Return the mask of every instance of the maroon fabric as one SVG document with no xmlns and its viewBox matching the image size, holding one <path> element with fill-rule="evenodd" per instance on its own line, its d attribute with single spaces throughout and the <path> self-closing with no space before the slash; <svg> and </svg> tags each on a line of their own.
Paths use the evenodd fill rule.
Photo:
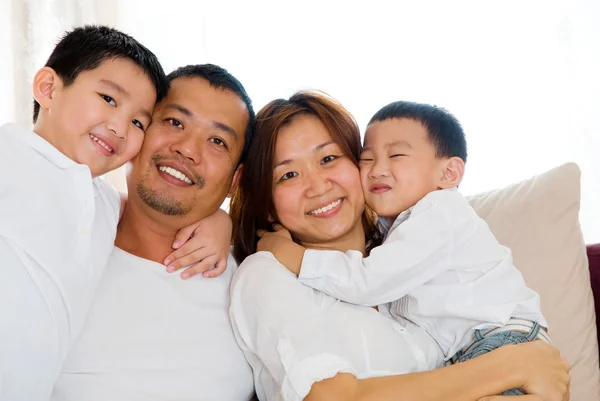
<svg viewBox="0 0 600 401">
<path fill-rule="evenodd" d="M 596 244 L 587 246 L 587 251 L 589 262 L 590 276 L 592 288 L 594 296 L 595 303 L 596 319 L 598 331 L 598 339 L 600 344 L 600 244 Z"/>
</svg>

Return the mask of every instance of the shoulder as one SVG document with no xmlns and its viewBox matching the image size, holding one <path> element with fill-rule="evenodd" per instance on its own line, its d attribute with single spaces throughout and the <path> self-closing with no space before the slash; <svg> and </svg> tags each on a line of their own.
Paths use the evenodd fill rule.
<svg viewBox="0 0 600 401">
<path fill-rule="evenodd" d="M 420 209 L 418 210 L 432 209 L 440 211 L 449 211 L 454 212 L 462 210 L 467 211 L 473 210 L 469 204 L 467 199 L 459 192 L 457 188 L 453 188 L 451 189 L 447 189 L 432 191 L 419 201 L 415 206 L 415 210 Z"/>
<path fill-rule="evenodd" d="M 97 207 L 103 208 L 105 213 L 113 217 L 119 218 L 121 203 L 120 195 L 103 177 L 95 177 L 93 180 L 93 184 L 96 195 L 95 199 Z"/>
<path fill-rule="evenodd" d="M 266 289 L 276 286 L 280 283 L 290 283 L 297 282 L 295 275 L 289 271 L 269 252 L 258 252 L 247 257 L 237 268 L 232 284 L 232 292 L 237 288 L 244 287 Z"/>
<path fill-rule="evenodd" d="M 311 307 L 315 298 L 314 291 L 300 283 L 295 275 L 289 271 L 269 252 L 258 252 L 246 258 L 235 273 L 231 286 L 231 312 L 233 317 L 250 316 L 264 316 L 279 317 L 285 320 L 291 309 L 297 312 Z"/>
</svg>

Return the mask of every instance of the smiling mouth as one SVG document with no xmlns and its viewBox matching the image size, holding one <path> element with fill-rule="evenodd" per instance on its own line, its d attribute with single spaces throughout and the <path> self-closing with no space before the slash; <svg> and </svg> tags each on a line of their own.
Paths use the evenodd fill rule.
<svg viewBox="0 0 600 401">
<path fill-rule="evenodd" d="M 103 141 L 97 137 L 90 133 L 89 135 L 92 140 L 93 140 L 105 149 L 111 154 L 113 154 L 115 153 L 113 149 Z"/>
<path fill-rule="evenodd" d="M 377 185 L 379 186 L 374 186 L 370 191 L 371 193 L 378 194 L 386 192 L 392 188 L 386 185 Z"/>
<path fill-rule="evenodd" d="M 308 212 L 309 215 L 319 215 L 329 211 L 339 205 L 343 200 L 343 198 L 341 198 L 321 208 Z"/>
<path fill-rule="evenodd" d="M 161 166 L 159 166 L 158 169 L 163 172 L 169 175 L 178 179 L 183 182 L 188 183 L 186 184 L 192 185 L 193 183 L 190 178 L 189 178 L 183 173 L 171 167 Z"/>
</svg>

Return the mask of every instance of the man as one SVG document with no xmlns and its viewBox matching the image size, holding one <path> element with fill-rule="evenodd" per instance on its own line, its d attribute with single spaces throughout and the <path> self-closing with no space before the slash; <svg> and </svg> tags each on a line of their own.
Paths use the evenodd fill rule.
<svg viewBox="0 0 600 401">
<path fill-rule="evenodd" d="M 116 246 L 98 288 L 82 334 L 69 354 L 51 400 L 109 400 L 113 401 L 186 400 L 249 400 L 253 393 L 252 373 L 234 339 L 228 316 L 230 281 L 236 265 L 231 256 L 226 270 L 220 277 L 206 279 L 199 275 L 183 281 L 177 274 L 169 274 L 161 263 L 172 250 L 171 245 L 177 231 L 213 213 L 236 187 L 243 159 L 249 146 L 254 124 L 254 114 L 250 100 L 242 85 L 226 71 L 213 65 L 182 67 L 169 75 L 171 88 L 166 98 L 156 107 L 141 150 L 128 166 L 127 179 L 129 198 L 117 231 Z"/>
</svg>

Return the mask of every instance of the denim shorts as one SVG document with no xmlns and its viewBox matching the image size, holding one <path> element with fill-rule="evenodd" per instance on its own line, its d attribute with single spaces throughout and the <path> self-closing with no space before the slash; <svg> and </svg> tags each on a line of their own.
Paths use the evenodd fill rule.
<svg viewBox="0 0 600 401">
<path fill-rule="evenodd" d="M 504 331 L 497 333 L 485 334 L 491 330 L 475 330 L 474 335 L 474 342 L 456 353 L 452 358 L 452 363 L 457 363 L 466 361 L 472 359 L 508 344 L 516 344 L 533 341 L 541 338 L 540 334 L 540 330 L 545 330 L 536 322 L 532 322 L 533 324 L 529 332 L 527 333 L 519 331 Z M 521 395 L 526 394 L 520 389 L 512 389 L 502 393 L 502 395 Z M 544 338 L 548 337 L 544 332 Z"/>
</svg>

